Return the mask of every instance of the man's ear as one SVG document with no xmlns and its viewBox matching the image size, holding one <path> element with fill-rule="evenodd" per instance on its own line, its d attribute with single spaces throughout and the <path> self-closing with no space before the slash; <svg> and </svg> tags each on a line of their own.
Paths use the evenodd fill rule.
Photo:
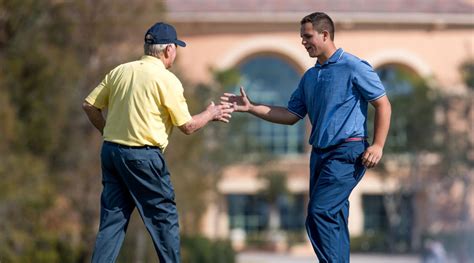
<svg viewBox="0 0 474 263">
<path fill-rule="evenodd" d="M 166 58 L 168 58 L 171 51 L 170 48 L 171 50 L 171 45 L 167 45 L 164 50 L 163 53 Z"/>
<path fill-rule="evenodd" d="M 325 41 L 330 40 L 330 33 L 328 31 L 324 30 L 325 31 L 322 31 L 323 36 L 323 40 Z"/>
</svg>

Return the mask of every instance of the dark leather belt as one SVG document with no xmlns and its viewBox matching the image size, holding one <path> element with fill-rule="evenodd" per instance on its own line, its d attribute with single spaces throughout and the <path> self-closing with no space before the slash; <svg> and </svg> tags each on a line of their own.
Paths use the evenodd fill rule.
<svg viewBox="0 0 474 263">
<path fill-rule="evenodd" d="M 338 147 L 342 144 L 347 142 L 351 142 L 366 141 L 366 138 L 364 137 L 352 137 L 345 139 L 345 140 L 338 144 L 329 146 L 325 148 L 318 148 L 314 147 L 312 148 L 319 152 L 327 152 L 337 148 Z"/>
<path fill-rule="evenodd" d="M 116 143 L 108 141 L 104 141 L 104 144 L 110 145 L 125 149 L 160 149 L 160 147 L 156 146 L 145 145 L 141 146 L 130 146 Z"/>
</svg>

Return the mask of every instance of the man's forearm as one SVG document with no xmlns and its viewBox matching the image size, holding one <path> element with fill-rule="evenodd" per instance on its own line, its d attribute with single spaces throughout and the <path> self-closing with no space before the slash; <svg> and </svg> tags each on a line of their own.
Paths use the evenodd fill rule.
<svg viewBox="0 0 474 263">
<path fill-rule="evenodd" d="M 297 116 L 290 112 L 286 108 L 278 106 L 272 106 L 260 104 L 261 105 L 255 104 L 250 107 L 248 112 L 260 118 L 270 122 L 281 124 L 291 125 L 297 122 L 299 119 Z"/>
<path fill-rule="evenodd" d="M 391 114 L 391 106 L 387 98 L 385 96 L 384 100 L 374 105 L 375 109 L 374 132 L 374 137 L 373 144 L 379 146 L 383 148 L 389 131 Z"/>
<path fill-rule="evenodd" d="M 192 117 L 191 121 L 188 122 L 180 127 L 180 128 L 185 134 L 189 135 L 197 131 L 203 127 L 210 121 L 212 120 L 212 115 L 206 110 L 202 112 L 193 116 Z"/>
</svg>

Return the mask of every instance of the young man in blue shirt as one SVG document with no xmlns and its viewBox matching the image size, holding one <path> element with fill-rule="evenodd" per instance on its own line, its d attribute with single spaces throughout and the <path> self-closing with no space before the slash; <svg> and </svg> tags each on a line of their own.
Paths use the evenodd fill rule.
<svg viewBox="0 0 474 263">
<path fill-rule="evenodd" d="M 283 107 L 258 104 L 250 101 L 243 88 L 240 89 L 241 95 L 226 93 L 221 98 L 221 103 L 233 104 L 234 111 L 248 112 L 262 119 L 279 124 L 293 125 L 308 114 L 312 127 L 309 142 L 312 146 L 310 162 L 310 179 L 308 213 L 306 223 L 306 228 L 314 250 L 320 262 L 349 262 L 349 234 L 347 224 L 349 208 L 349 195 L 365 173 L 366 168 L 372 168 L 380 161 L 390 124 L 391 107 L 380 79 L 368 63 L 336 47 L 334 43 L 334 23 L 326 13 L 316 12 L 301 19 L 301 33 L 302 43 L 310 57 L 316 57 L 317 61 L 315 66 L 307 70 L 290 99 L 287 107 Z M 374 136 L 371 146 L 367 142 L 367 110 L 369 101 L 375 108 Z"/>
</svg>

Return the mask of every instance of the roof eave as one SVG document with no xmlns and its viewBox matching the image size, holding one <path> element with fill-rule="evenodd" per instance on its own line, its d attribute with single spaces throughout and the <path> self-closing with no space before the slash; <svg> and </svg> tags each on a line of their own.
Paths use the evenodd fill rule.
<svg viewBox="0 0 474 263">
<path fill-rule="evenodd" d="M 383 13 L 361 12 L 327 12 L 334 20 L 341 23 L 394 24 L 440 24 L 461 25 L 474 26 L 474 16 L 470 14 L 444 13 L 399 13 L 387 12 Z M 172 12 L 167 14 L 169 19 L 175 22 L 187 23 L 185 22 L 219 23 L 225 22 L 230 23 L 250 23 L 254 22 L 281 23 L 294 23 L 298 21 L 308 13 L 300 12 Z"/>
</svg>

